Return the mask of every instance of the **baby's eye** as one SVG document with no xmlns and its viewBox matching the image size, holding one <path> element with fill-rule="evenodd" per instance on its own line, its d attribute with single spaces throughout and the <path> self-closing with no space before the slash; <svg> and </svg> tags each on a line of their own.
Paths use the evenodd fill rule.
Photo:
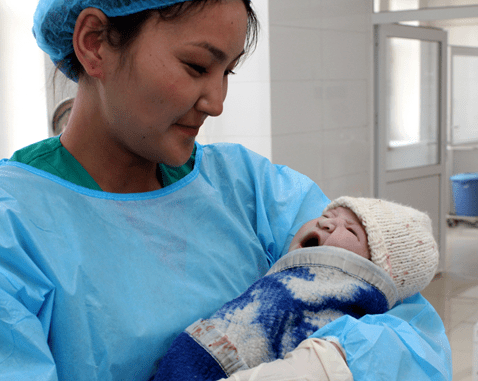
<svg viewBox="0 0 478 381">
<path fill-rule="evenodd" d="M 357 237 L 358 237 L 358 235 L 355 231 L 354 229 L 350 228 L 346 229 L 349 231 Z"/>
</svg>

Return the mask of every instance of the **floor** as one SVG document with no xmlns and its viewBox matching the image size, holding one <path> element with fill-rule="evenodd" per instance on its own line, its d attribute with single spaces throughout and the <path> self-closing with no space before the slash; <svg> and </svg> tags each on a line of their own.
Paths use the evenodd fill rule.
<svg viewBox="0 0 478 381">
<path fill-rule="evenodd" d="M 447 229 L 447 257 L 445 265 L 445 271 L 439 276 L 424 290 L 423 294 L 435 308 L 443 320 L 452 349 L 453 369 L 453 381 L 478 381 L 478 228 L 461 223 L 457 226 Z"/>
</svg>

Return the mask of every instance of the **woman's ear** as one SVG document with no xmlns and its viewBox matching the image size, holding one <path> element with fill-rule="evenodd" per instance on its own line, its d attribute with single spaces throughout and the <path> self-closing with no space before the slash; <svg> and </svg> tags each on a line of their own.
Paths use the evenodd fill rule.
<svg viewBox="0 0 478 381">
<path fill-rule="evenodd" d="M 103 12 L 95 8 L 85 8 L 80 14 L 77 19 L 73 36 L 73 45 L 77 58 L 84 68 L 86 73 L 92 77 L 103 79 L 105 72 L 105 66 L 104 58 L 105 48 L 104 44 L 108 43 L 104 39 L 104 30 L 107 23 L 107 18 Z"/>
</svg>

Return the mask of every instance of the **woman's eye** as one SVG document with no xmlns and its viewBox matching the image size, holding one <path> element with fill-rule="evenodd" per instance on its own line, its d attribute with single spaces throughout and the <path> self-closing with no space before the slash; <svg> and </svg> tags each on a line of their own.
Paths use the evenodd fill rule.
<svg viewBox="0 0 478 381">
<path fill-rule="evenodd" d="M 225 76 L 234 75 L 236 74 L 234 71 L 230 70 L 226 70 L 224 74 Z"/>
<path fill-rule="evenodd" d="M 207 73 L 207 69 L 204 67 L 199 65 L 188 63 L 187 65 L 199 74 L 203 74 Z"/>
</svg>

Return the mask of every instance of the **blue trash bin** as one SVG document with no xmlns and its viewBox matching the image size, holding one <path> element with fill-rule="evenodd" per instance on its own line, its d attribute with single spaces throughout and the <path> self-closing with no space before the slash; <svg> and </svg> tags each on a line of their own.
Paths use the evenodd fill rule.
<svg viewBox="0 0 478 381">
<path fill-rule="evenodd" d="M 461 216 L 478 216 L 478 173 L 462 173 L 450 177 L 452 184 L 452 189 L 456 215 Z"/>
</svg>

